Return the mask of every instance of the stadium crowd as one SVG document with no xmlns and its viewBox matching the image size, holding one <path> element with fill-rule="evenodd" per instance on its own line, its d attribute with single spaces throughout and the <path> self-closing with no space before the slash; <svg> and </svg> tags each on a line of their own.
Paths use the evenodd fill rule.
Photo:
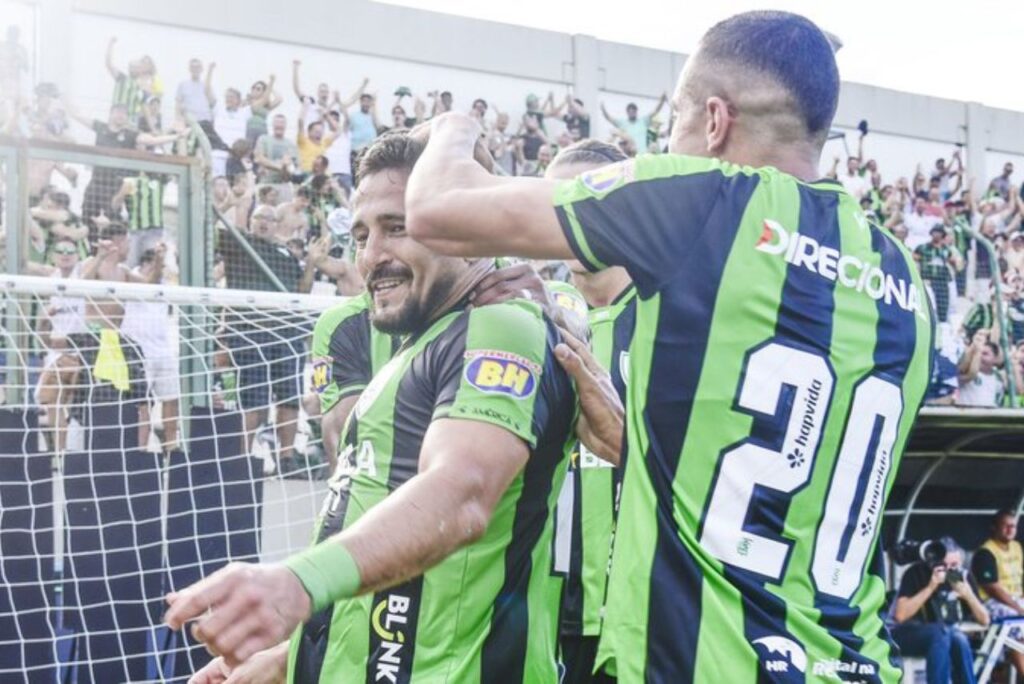
<svg viewBox="0 0 1024 684">
<path fill-rule="evenodd" d="M 248 85 L 217 83 L 216 63 L 190 59 L 172 90 L 164 84 L 171 79 L 148 54 L 119 62 L 116 38 L 111 37 L 104 58 L 113 91 L 106 120 L 86 118 L 52 83 L 35 83 L 31 102 L 7 97 L 0 103 L 0 130 L 9 135 L 59 142 L 91 142 L 102 148 L 202 157 L 208 166 L 217 248 L 213 277 L 221 287 L 355 295 L 363 286 L 352 265 L 350 197 L 355 159 L 373 140 L 386 131 L 406 130 L 441 113 L 465 108 L 479 123 L 499 174 L 542 176 L 559 150 L 592 135 L 589 106 L 571 94 L 526 95 L 522 112 L 503 112 L 483 98 L 466 99 L 468 109 L 447 89 L 418 93 L 399 85 L 384 104 L 371 92 L 369 78 L 345 94 L 326 82 L 308 90 L 302 79 L 302 60 L 292 61 L 290 91 L 284 93 L 273 73 Z M 1010 406 L 1010 382 L 1024 387 L 1024 188 L 1009 161 L 1001 174 L 979 188 L 958 149 L 903 176 L 900 169 L 884 169 L 871 157 L 868 124 L 862 121 L 856 154 L 834 159 L 831 174 L 859 202 L 866 213 L 904 242 L 918 263 L 939 324 L 936 359 L 928 404 L 982 407 Z M 29 244 L 28 274 L 173 283 L 176 271 L 166 177 L 158 174 L 35 160 L 29 166 L 28 191 L 30 206 L 24 228 Z M 596 105 L 611 130 L 608 139 L 627 156 L 664 151 L 671 122 L 664 94 L 650 112 L 630 103 L 621 114 Z M 23 55 L 16 31 L 8 31 L 1 70 L 11 80 L 21 76 Z M 54 308 L 46 327 L 51 337 L 66 335 L 85 323 Z M 148 378 L 151 386 L 162 386 L 168 418 L 175 417 L 168 364 L 157 364 L 161 378 Z M 279 348 L 280 355 L 303 354 L 302 345 L 289 343 Z M 164 341 L 156 341 L 149 354 L 166 353 Z M 160 270 L 149 267 L 157 253 L 166 262 Z M 564 267 L 543 270 L 567 279 Z M 995 250 L 991 251 L 975 235 L 982 234 Z M 129 319 L 125 329 L 145 328 Z M 117 267 L 95 269 L 97 261 Z"/>
</svg>

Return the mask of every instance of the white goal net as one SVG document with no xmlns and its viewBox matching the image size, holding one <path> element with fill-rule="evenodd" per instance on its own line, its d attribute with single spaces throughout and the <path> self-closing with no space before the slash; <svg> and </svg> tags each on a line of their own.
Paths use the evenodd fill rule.
<svg viewBox="0 0 1024 684">
<path fill-rule="evenodd" d="M 165 593 L 188 585 L 233 560 L 275 560 L 309 543 L 326 476 L 320 436 L 317 396 L 309 391 L 308 341 L 318 313 L 339 300 L 329 297 L 101 282 L 76 278 L 0 277 L 0 681 L 93 682 L 183 681 L 210 657 L 183 634 L 169 633 L 161 624 Z"/>
</svg>

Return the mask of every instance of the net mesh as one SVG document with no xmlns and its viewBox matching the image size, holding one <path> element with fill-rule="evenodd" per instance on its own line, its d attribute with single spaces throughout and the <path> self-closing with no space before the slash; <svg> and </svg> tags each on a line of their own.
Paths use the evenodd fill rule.
<svg viewBox="0 0 1024 684">
<path fill-rule="evenodd" d="M 308 391 L 308 338 L 319 311 L 338 302 L 336 298 L 87 281 L 58 275 L 50 279 L 4 276 L 0 288 L 3 393 L 0 397 L 0 681 L 183 681 L 210 658 L 203 648 L 161 626 L 164 593 L 185 587 L 231 561 L 273 561 L 309 543 L 325 474 L 316 395 Z"/>
</svg>

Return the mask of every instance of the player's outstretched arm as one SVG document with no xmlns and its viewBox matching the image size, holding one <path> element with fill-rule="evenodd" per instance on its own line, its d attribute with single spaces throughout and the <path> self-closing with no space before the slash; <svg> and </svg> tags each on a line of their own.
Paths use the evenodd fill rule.
<svg viewBox="0 0 1024 684">
<path fill-rule="evenodd" d="M 528 446 L 518 436 L 488 423 L 440 418 L 431 424 L 422 444 L 420 472 L 347 530 L 281 564 L 267 565 L 233 563 L 181 592 L 168 595 L 169 609 L 163 621 L 175 630 L 187 622 L 199 618 L 192 628 L 192 635 L 233 668 L 260 651 L 279 643 L 316 610 L 342 599 L 387 587 L 418 575 L 484 534 L 498 500 L 527 462 Z"/>
<path fill-rule="evenodd" d="M 435 251 L 457 256 L 516 256 L 536 258 L 575 258 L 560 228 L 553 204 L 556 181 L 536 178 L 494 177 L 472 159 L 481 131 L 476 121 L 464 114 L 446 113 L 432 119 L 427 148 L 412 171 L 406 190 L 406 226 L 410 235 Z"/>
</svg>

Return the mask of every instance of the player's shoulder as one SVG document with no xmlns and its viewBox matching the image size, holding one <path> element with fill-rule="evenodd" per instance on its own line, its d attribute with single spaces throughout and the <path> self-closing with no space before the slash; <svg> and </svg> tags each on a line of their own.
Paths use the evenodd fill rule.
<svg viewBox="0 0 1024 684">
<path fill-rule="evenodd" d="M 324 310 L 317 319 L 314 329 L 314 336 L 330 335 L 345 321 L 368 313 L 369 305 L 368 295 L 365 293 L 349 298 Z"/>
<path fill-rule="evenodd" d="M 453 319 L 446 332 L 463 340 L 466 348 L 487 348 L 522 353 L 528 350 L 539 350 L 545 347 L 549 333 L 548 322 L 540 305 L 533 301 L 522 299 L 512 299 L 504 302 L 463 310 Z"/>
</svg>

